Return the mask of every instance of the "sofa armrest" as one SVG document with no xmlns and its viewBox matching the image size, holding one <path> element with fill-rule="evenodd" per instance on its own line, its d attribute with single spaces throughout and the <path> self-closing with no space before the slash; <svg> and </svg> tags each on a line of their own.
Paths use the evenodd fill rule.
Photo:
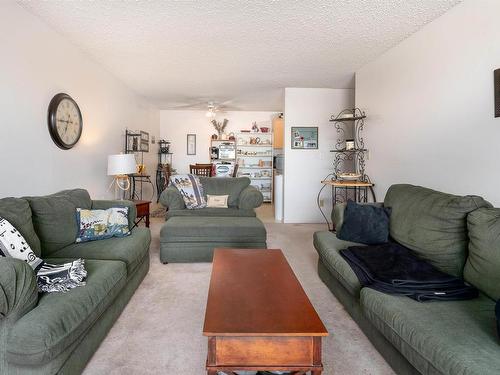
<svg viewBox="0 0 500 375">
<path fill-rule="evenodd" d="M 180 210 L 186 208 L 183 198 L 181 194 L 175 186 L 169 186 L 161 193 L 160 198 L 160 203 L 165 207 L 170 210 Z"/>
<path fill-rule="evenodd" d="M 340 231 L 340 229 L 344 221 L 344 212 L 346 208 L 347 204 L 345 203 L 336 203 L 332 211 L 331 218 L 336 232 Z M 357 204 L 364 205 L 371 205 L 379 207 L 383 207 L 383 203 L 381 202 L 372 202 L 370 203 L 359 203 Z"/>
<path fill-rule="evenodd" d="M 34 308 L 38 300 L 38 290 L 35 272 L 27 263 L 18 259 L 7 257 L 0 257 L 0 321 L 6 318 L 16 321 L 21 317 Z"/>
<path fill-rule="evenodd" d="M 249 186 L 242 190 L 239 198 L 239 202 L 238 209 L 250 209 L 260 207 L 263 202 L 263 197 L 262 193 L 252 186 Z"/>
<path fill-rule="evenodd" d="M 129 228 L 132 228 L 135 224 L 137 213 L 136 206 L 132 201 L 128 200 L 92 200 L 92 209 L 100 209 L 105 210 L 109 208 L 116 207 L 128 207 L 129 209 L 128 216 Z"/>
</svg>

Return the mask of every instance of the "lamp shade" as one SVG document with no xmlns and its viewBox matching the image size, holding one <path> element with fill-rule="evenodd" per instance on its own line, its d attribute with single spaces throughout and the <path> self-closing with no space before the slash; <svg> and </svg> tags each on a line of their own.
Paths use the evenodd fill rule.
<svg viewBox="0 0 500 375">
<path fill-rule="evenodd" d="M 115 155 L 108 155 L 108 169 L 107 174 L 116 176 L 117 175 L 123 175 L 135 173 L 137 172 L 136 162 L 134 154 L 119 154 Z"/>
</svg>

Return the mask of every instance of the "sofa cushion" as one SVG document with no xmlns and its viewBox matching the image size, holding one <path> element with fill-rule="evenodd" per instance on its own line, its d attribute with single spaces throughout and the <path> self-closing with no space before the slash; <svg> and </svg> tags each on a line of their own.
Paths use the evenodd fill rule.
<svg viewBox="0 0 500 375">
<path fill-rule="evenodd" d="M 39 257 L 41 254 L 41 246 L 40 241 L 36 233 L 33 225 L 31 208 L 27 200 L 18 198 L 4 198 L 0 200 L 0 217 L 2 217 L 9 221 L 22 235 L 26 240 L 35 254 Z"/>
<path fill-rule="evenodd" d="M 106 260 L 119 260 L 125 263 L 127 267 L 127 272 L 130 276 L 140 264 L 148 252 L 151 240 L 150 230 L 146 228 L 135 227 L 129 236 L 120 238 L 112 238 L 98 241 L 94 241 L 69 245 L 50 255 L 56 258 L 77 258 Z"/>
<path fill-rule="evenodd" d="M 257 215 L 253 209 L 223 208 L 202 208 L 204 209 L 192 210 L 183 209 L 177 210 L 168 210 L 166 216 L 167 220 L 173 217 L 181 216 L 188 217 L 198 216 L 215 217 L 254 217 Z"/>
<path fill-rule="evenodd" d="M 228 207 L 238 207 L 239 199 L 241 193 L 246 187 L 250 185 L 250 179 L 246 177 L 231 178 L 223 177 L 200 177 L 200 182 L 202 183 L 205 195 L 229 195 L 228 202 Z"/>
<path fill-rule="evenodd" d="M 415 251 L 442 271 L 457 276 L 462 276 L 463 268 L 466 262 L 468 241 L 466 217 L 469 213 L 481 207 L 487 207 L 492 206 L 479 196 L 459 196 L 443 193 L 417 186 L 402 184 L 390 186 L 385 198 L 384 206 L 392 209 L 390 219 L 390 234 L 399 243 Z"/>
<path fill-rule="evenodd" d="M 41 241 L 42 247 L 42 257 L 46 257 L 66 246 L 75 242 L 77 236 L 78 230 L 76 219 L 76 207 L 90 209 L 93 204 L 87 191 L 82 189 L 75 189 L 58 192 L 52 195 L 36 197 L 26 197 L 30 204 L 33 214 L 33 220 L 35 229 Z"/>
<path fill-rule="evenodd" d="M 215 242 L 222 243 L 226 242 L 231 243 L 266 242 L 266 229 L 259 219 L 251 217 L 241 217 L 236 219 L 229 217 L 174 217 L 168 220 L 163 226 L 160 234 L 161 242 Z"/>
<path fill-rule="evenodd" d="M 500 373 L 500 363 L 499 346 L 496 338 L 495 327 L 494 301 L 483 295 L 475 299 L 463 301 L 421 303 L 405 297 L 397 297 L 381 293 L 369 288 L 362 288 L 360 302 L 364 313 L 375 326 L 408 360 L 415 367 L 423 374 L 432 374 L 491 375 Z"/>
<path fill-rule="evenodd" d="M 481 208 L 468 215 L 467 221 L 469 233 L 469 255 L 464 270 L 464 276 L 465 280 L 472 284 L 489 296 L 495 300 L 500 299 L 500 208 Z"/>
<path fill-rule="evenodd" d="M 320 232 L 315 232 L 313 238 L 314 246 L 318 253 L 320 258 L 325 266 L 346 289 L 354 296 L 358 297 L 361 289 L 361 285 L 356 275 L 350 266 L 339 253 L 340 250 L 345 249 L 350 246 L 363 246 L 358 243 L 345 241 L 338 239 L 334 233 L 326 231 L 322 231 Z"/>
<path fill-rule="evenodd" d="M 81 338 L 113 301 L 126 283 L 126 268 L 124 263 L 119 261 L 86 260 L 85 266 L 88 272 L 87 282 L 85 286 L 75 288 L 65 293 L 41 293 L 37 306 L 30 311 L 14 324 L 7 338 L 7 359 L 11 362 L 23 365 L 39 365 L 48 362 L 64 351 L 69 346 Z M 46 260 L 51 263 L 61 263 L 71 261 L 71 259 L 51 259 Z"/>
</svg>

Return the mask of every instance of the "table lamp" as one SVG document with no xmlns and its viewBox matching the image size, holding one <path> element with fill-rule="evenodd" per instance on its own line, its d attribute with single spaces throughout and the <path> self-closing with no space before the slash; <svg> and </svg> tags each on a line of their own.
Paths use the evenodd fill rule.
<svg viewBox="0 0 500 375">
<path fill-rule="evenodd" d="M 130 187 L 130 182 L 128 174 L 136 173 L 137 168 L 134 154 L 119 154 L 115 155 L 108 155 L 108 167 L 107 172 L 108 176 L 114 176 L 113 180 L 109 187 L 110 189 L 114 184 L 115 188 L 115 196 L 118 189 L 121 190 L 120 199 L 123 199 L 125 193 Z"/>
</svg>

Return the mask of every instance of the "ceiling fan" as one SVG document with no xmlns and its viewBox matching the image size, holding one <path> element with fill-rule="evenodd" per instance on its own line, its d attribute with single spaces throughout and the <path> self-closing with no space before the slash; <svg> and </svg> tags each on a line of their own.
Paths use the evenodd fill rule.
<svg viewBox="0 0 500 375">
<path fill-rule="evenodd" d="M 186 104 L 175 106 L 174 105 L 173 109 L 200 110 L 206 110 L 205 116 L 211 119 L 215 118 L 218 113 L 222 113 L 228 110 L 237 110 L 239 109 L 230 105 L 233 100 L 227 100 L 222 102 L 211 100 L 207 100 L 205 101 L 197 101 L 190 104 Z"/>
</svg>

